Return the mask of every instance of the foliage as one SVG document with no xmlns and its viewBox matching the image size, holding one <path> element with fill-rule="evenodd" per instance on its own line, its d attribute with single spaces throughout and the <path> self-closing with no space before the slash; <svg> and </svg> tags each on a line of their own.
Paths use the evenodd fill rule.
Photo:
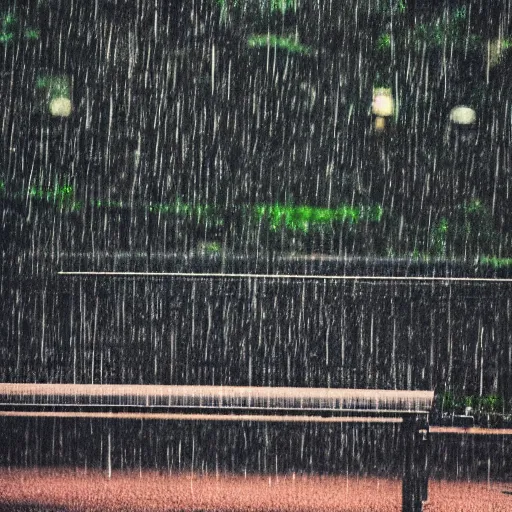
<svg viewBox="0 0 512 512">
<path fill-rule="evenodd" d="M 483 41 L 482 37 L 476 34 L 468 32 L 467 25 L 467 10 L 465 6 L 451 10 L 451 15 L 446 18 L 439 18 L 429 22 L 421 23 L 415 26 L 413 34 L 413 38 L 418 46 L 422 43 L 426 43 L 428 47 L 433 48 L 439 47 L 446 43 L 472 50 L 477 50 L 481 48 Z M 383 15 L 390 15 L 391 13 L 398 15 L 406 12 L 407 7 L 404 1 L 400 0 L 390 3 L 386 1 L 381 10 Z M 391 45 L 391 34 L 388 32 L 383 32 L 377 39 L 376 45 L 378 50 L 388 50 Z M 509 40 L 502 41 L 502 48 L 505 49 Z"/>
<path fill-rule="evenodd" d="M 55 185 L 54 189 L 48 189 L 33 187 L 29 189 L 28 193 L 29 197 L 36 199 L 43 200 L 51 202 L 60 204 L 62 206 L 70 204 L 73 198 L 73 188 L 68 185 Z"/>
<path fill-rule="evenodd" d="M 445 217 L 442 217 L 438 223 L 433 229 L 431 251 L 434 256 L 445 256 L 446 252 L 447 235 L 449 226 L 448 221 Z"/>
<path fill-rule="evenodd" d="M 5 182 L 0 181 L 0 195 L 23 201 L 27 196 L 31 199 L 48 203 L 68 211 L 79 211 L 85 207 L 112 210 L 146 211 L 153 214 L 173 216 L 179 219 L 205 224 L 212 228 L 224 226 L 236 219 L 243 224 L 263 223 L 270 232 L 287 232 L 291 234 L 310 236 L 323 233 L 332 233 L 333 228 L 342 224 L 350 226 L 366 222 L 379 223 L 383 220 L 384 210 L 380 205 L 344 204 L 335 207 L 274 203 L 232 205 L 224 208 L 211 204 L 189 203 L 178 198 L 173 201 L 156 203 L 150 202 L 136 202 L 96 198 L 85 203 L 75 197 L 75 191 L 71 185 L 57 183 L 51 188 L 33 186 L 26 192 L 8 192 Z M 422 252 L 421 246 L 411 249 L 410 255 L 412 259 L 429 263 L 431 258 L 444 258 L 458 256 L 472 256 L 484 250 L 492 255 L 493 242 L 499 235 L 493 231 L 492 221 L 489 211 L 480 200 L 475 199 L 460 205 L 452 213 L 440 218 L 432 230 L 428 252 Z M 491 266 L 496 269 L 512 266 L 512 258 L 501 258 L 489 255 L 482 255 L 475 261 L 482 266 Z M 391 246 L 387 256 L 394 257 L 401 253 Z"/>
<path fill-rule="evenodd" d="M 37 29 L 27 28 L 24 33 L 26 39 L 30 39 L 35 40 L 39 39 L 40 35 L 40 31 Z"/>
<path fill-rule="evenodd" d="M 478 199 L 474 199 L 459 206 L 454 216 L 456 222 L 452 224 L 453 228 L 450 233 L 451 243 L 455 252 L 461 255 L 466 254 L 474 255 L 486 251 L 493 250 L 496 240 L 496 236 L 492 217 L 490 212 L 483 202 Z"/>
<path fill-rule="evenodd" d="M 486 413 L 494 413 L 502 411 L 503 407 L 503 398 L 496 395 L 491 395 L 482 397 L 481 406 L 482 411 Z"/>
<path fill-rule="evenodd" d="M 486 256 L 480 257 L 480 263 L 484 265 L 489 265 L 496 269 L 510 267 L 512 266 L 512 258 L 502 258 Z"/>
<path fill-rule="evenodd" d="M 379 222 L 382 216 L 382 209 L 380 206 L 368 207 L 355 207 L 346 205 L 342 205 L 337 208 L 328 208 L 305 206 L 285 205 L 276 204 L 272 205 L 258 205 L 255 209 L 256 215 L 259 220 L 268 219 L 271 230 L 275 231 L 282 226 L 288 230 L 306 233 L 322 226 L 328 225 L 334 222 L 348 222 L 352 224 L 364 219 Z"/>
<path fill-rule="evenodd" d="M 398 15 L 405 13 L 407 9 L 407 0 L 380 0 L 380 2 L 378 5 L 378 9 L 381 15 L 399 14 Z"/>
<path fill-rule="evenodd" d="M 478 396 L 472 395 L 461 395 L 446 391 L 441 395 L 441 408 L 444 413 L 464 412 L 465 407 L 470 407 L 475 415 L 492 414 L 508 413 L 512 412 L 512 402 L 509 407 L 501 396 L 494 394 Z"/>
<path fill-rule="evenodd" d="M 278 11 L 282 13 L 284 13 L 289 10 L 297 8 L 296 7 L 297 0 L 270 0 L 270 8 L 271 12 L 275 12 Z"/>
<path fill-rule="evenodd" d="M 380 50 L 386 50 L 390 48 L 391 46 L 391 34 L 387 32 L 380 34 L 380 35 L 377 40 L 377 48 Z"/>
<path fill-rule="evenodd" d="M 512 38 L 508 38 L 510 39 L 505 39 L 501 41 L 501 46 L 503 50 L 506 50 L 512 48 Z"/>
<path fill-rule="evenodd" d="M 455 404 L 456 404 L 454 395 L 450 392 L 446 392 L 442 394 L 441 405 L 442 412 L 453 411 L 455 408 Z"/>
<path fill-rule="evenodd" d="M 380 222 L 384 212 L 380 205 L 366 206 L 341 205 L 335 208 L 321 207 L 304 205 L 276 204 L 240 205 L 226 210 L 207 204 L 189 204 L 179 199 L 168 203 L 151 203 L 133 204 L 121 201 L 96 199 L 91 200 L 89 204 L 92 208 L 145 210 L 154 213 L 174 215 L 178 217 L 194 219 L 199 222 L 206 222 L 218 226 L 223 226 L 225 217 L 235 212 L 241 213 L 245 221 L 255 219 L 259 222 L 268 222 L 269 228 L 273 231 L 283 228 L 290 231 L 307 233 L 336 222 L 356 224 L 362 221 Z M 33 187 L 29 189 L 28 196 L 33 199 L 49 202 L 73 210 L 79 210 L 84 206 L 81 201 L 76 200 L 73 187 L 69 185 L 60 185 L 56 184 L 52 189 Z M 0 192 L 5 192 L 5 184 L 0 181 Z"/>
<path fill-rule="evenodd" d="M 8 13 L 1 16 L 1 25 L 0 38 L 0 42 L 5 43 L 11 41 L 14 37 L 14 33 L 16 29 L 17 21 L 16 17 L 12 13 Z"/>
<path fill-rule="evenodd" d="M 248 39 L 248 46 L 252 48 L 258 48 L 270 46 L 273 47 L 286 50 L 292 53 L 307 55 L 312 53 L 312 48 L 299 43 L 295 37 L 290 37 L 280 36 L 273 34 L 253 34 Z"/>
<path fill-rule="evenodd" d="M 20 31 L 19 21 L 16 15 L 12 12 L 8 12 L 0 15 L 0 43 L 7 44 L 16 39 L 16 37 Z M 39 39 L 40 34 L 38 29 L 27 27 L 24 31 L 22 37 L 29 40 L 35 40 Z"/>
<path fill-rule="evenodd" d="M 56 98 L 69 98 L 70 94 L 69 79 L 65 76 L 54 76 L 45 75 L 39 76 L 36 80 L 36 89 L 45 91 L 47 93 L 50 100 Z"/>
<path fill-rule="evenodd" d="M 279 13 L 284 14 L 287 12 L 297 9 L 297 0 L 216 0 L 216 4 L 220 7 L 222 16 L 226 17 L 229 11 L 251 9 L 262 14 L 271 13 L 269 14 Z"/>
<path fill-rule="evenodd" d="M 207 241 L 209 242 L 204 242 L 199 245 L 199 252 L 206 254 L 212 254 L 212 255 L 221 253 L 222 247 L 220 243 L 216 241 Z"/>
<path fill-rule="evenodd" d="M 475 34 L 468 33 L 466 25 L 467 13 L 466 6 L 453 10 L 451 16 L 447 19 L 432 21 L 434 22 L 420 24 L 415 28 L 414 36 L 417 42 L 425 42 L 430 46 L 434 47 L 443 45 L 445 43 L 462 46 L 463 45 L 475 50 L 480 48 L 483 41 L 481 37 Z"/>
<path fill-rule="evenodd" d="M 482 254 L 483 252 L 492 253 L 497 245 L 498 236 L 495 231 L 493 218 L 487 206 L 479 199 L 474 199 L 459 205 L 445 216 L 441 218 L 432 230 L 430 251 L 432 255 L 440 257 L 449 255 L 460 257 L 468 257 Z"/>
</svg>

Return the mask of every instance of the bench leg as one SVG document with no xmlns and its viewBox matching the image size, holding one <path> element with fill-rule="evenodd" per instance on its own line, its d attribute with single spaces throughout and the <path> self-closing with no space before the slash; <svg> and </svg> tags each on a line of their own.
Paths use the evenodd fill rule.
<svg viewBox="0 0 512 512">
<path fill-rule="evenodd" d="M 423 508 L 423 501 L 426 501 L 428 494 L 428 425 L 414 416 L 406 416 L 403 421 L 402 443 L 403 457 L 402 505 L 402 512 L 422 512 Z"/>
<path fill-rule="evenodd" d="M 419 461 L 421 472 L 421 498 L 422 502 L 426 502 L 428 499 L 428 487 L 430 471 L 429 455 L 430 453 L 430 440 L 428 426 L 427 424 L 420 432 L 419 447 Z"/>
</svg>

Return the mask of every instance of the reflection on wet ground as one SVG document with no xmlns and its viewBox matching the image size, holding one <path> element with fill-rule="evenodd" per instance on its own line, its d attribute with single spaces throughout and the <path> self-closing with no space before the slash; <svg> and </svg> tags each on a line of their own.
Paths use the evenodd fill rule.
<svg viewBox="0 0 512 512">
<path fill-rule="evenodd" d="M 96 470 L 66 470 L 61 468 L 53 470 L 21 469 L 0 470 L 0 511 L 47 512 L 170 511 L 314 511 L 340 511 L 344 512 L 401 511 L 401 481 L 396 479 L 286 474 L 282 475 L 250 475 L 183 473 L 164 474 L 156 471 L 130 472 L 113 472 L 109 479 L 107 473 Z M 429 499 L 424 508 L 426 512 L 483 511 L 504 512 L 512 509 L 512 482 L 479 482 L 432 480 L 429 489 Z"/>
</svg>

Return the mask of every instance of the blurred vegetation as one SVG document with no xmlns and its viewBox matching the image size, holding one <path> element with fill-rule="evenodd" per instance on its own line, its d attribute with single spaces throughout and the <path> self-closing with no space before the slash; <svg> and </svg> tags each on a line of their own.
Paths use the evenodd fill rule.
<svg viewBox="0 0 512 512">
<path fill-rule="evenodd" d="M 512 258 L 502 258 L 484 256 L 480 258 L 480 262 L 483 264 L 489 265 L 494 268 L 496 269 L 503 268 L 512 267 Z"/>
<path fill-rule="evenodd" d="M 247 16 L 256 19 L 267 19 L 273 16 L 279 15 L 283 16 L 296 11 L 298 6 L 298 0 L 213 0 L 219 10 L 221 20 L 225 23 L 229 24 L 239 19 L 240 16 Z"/>
<path fill-rule="evenodd" d="M 457 206 L 457 208 L 447 216 L 441 218 L 433 230 L 432 237 L 431 254 L 438 257 L 491 255 L 496 253 L 499 242 L 499 235 L 496 231 L 491 213 L 484 203 L 480 199 L 475 199 Z"/>
<path fill-rule="evenodd" d="M 384 211 L 379 205 L 369 206 L 360 206 L 342 205 L 332 208 L 303 205 L 283 204 L 272 204 L 242 205 L 234 206 L 233 209 L 243 212 L 246 222 L 250 222 L 251 218 L 259 222 L 266 222 L 272 231 L 284 228 L 292 232 L 299 231 L 306 234 L 329 224 L 337 222 L 355 224 L 363 221 L 380 222 Z M 145 210 L 152 213 L 167 214 L 172 216 L 194 218 L 198 221 L 208 222 L 219 226 L 225 223 L 223 219 L 231 211 L 212 205 L 204 204 L 190 204 L 178 199 L 174 202 L 164 203 L 142 203 L 136 204 L 125 201 L 91 199 L 88 203 L 90 207 L 114 210 L 116 209 Z M 78 211 L 84 207 L 84 202 L 77 199 L 72 186 L 65 184 L 56 184 L 53 188 L 31 187 L 26 195 L 31 199 L 45 202 L 65 210 Z M 8 194 L 4 182 L 0 180 L 0 194 L 4 197 L 13 197 L 19 200 L 24 197 L 23 193 Z"/>
<path fill-rule="evenodd" d="M 132 208 L 140 211 L 191 218 L 215 226 L 222 226 L 235 209 L 248 222 L 265 222 L 271 232 L 282 232 L 305 239 L 320 234 L 326 237 L 333 237 L 333 231 L 356 225 L 378 224 L 382 240 L 375 244 L 368 243 L 368 251 L 374 251 L 374 256 L 411 257 L 422 260 L 458 258 L 472 260 L 496 269 L 512 266 L 512 251 L 509 234 L 496 228 L 496 214 L 492 212 L 488 201 L 478 198 L 468 200 L 454 199 L 448 207 L 435 206 L 429 214 L 434 219 L 432 224 L 419 212 L 411 211 L 400 217 L 392 212 L 386 203 L 380 206 L 378 193 L 350 200 L 350 193 L 340 194 L 333 208 L 298 199 L 289 203 L 271 202 L 252 205 L 234 205 L 223 210 L 212 204 L 195 204 L 179 198 L 166 202 L 131 203 L 120 199 L 83 199 L 78 197 L 72 187 L 59 185 L 52 188 L 32 188 L 26 194 L 30 199 L 49 203 L 74 212 L 93 207 L 112 210 Z M 488 42 L 467 6 L 458 4 L 442 10 L 435 6 L 426 16 L 423 11 L 414 23 L 407 24 L 411 11 L 411 4 L 404 0 L 377 0 L 368 7 L 368 13 L 376 19 L 375 33 L 369 39 L 377 56 L 375 64 L 375 82 L 389 85 L 391 53 L 405 49 L 412 39 L 416 42 L 416 54 L 426 48 L 438 52 L 442 46 L 449 46 L 469 60 L 474 57 L 466 57 L 467 52 L 482 52 Z M 318 48 L 302 43 L 297 34 L 290 36 L 290 27 L 283 22 L 283 34 L 278 33 L 279 27 L 269 25 L 269 33 L 259 33 L 260 26 L 248 23 L 244 24 L 243 40 L 249 53 L 254 49 L 272 47 L 294 55 L 296 59 L 322 51 L 320 38 Z M 294 14 L 307 4 L 298 0 L 212 0 L 213 7 L 225 15 L 242 12 L 260 19 L 270 15 L 277 19 L 295 19 Z M 0 15 L 0 42 L 7 44 L 25 39 L 38 39 L 40 30 L 29 23 L 24 25 L 21 13 L 14 7 Z M 52 75 L 48 73 L 37 77 L 35 85 L 37 95 L 45 95 L 45 99 L 70 95 L 70 83 L 64 75 Z M 512 47 L 512 40 L 505 35 L 500 41 L 500 50 L 507 51 Z M 362 228 L 357 236 L 373 239 L 378 235 Z M 471 94 L 482 97 L 482 89 L 476 81 Z M 8 194 L 3 182 L 0 191 L 5 196 L 22 198 L 21 194 Z M 316 89 L 319 99 L 323 89 L 319 84 Z M 345 240 L 338 248 L 351 245 Z M 352 101 L 347 92 L 347 104 Z M 408 108 L 402 103 L 401 112 Z M 325 106 L 330 103 L 325 95 Z M 356 100 L 361 101 L 360 90 Z M 378 183 L 373 189 L 380 189 Z"/>
<path fill-rule="evenodd" d="M 299 231 L 306 233 L 316 228 L 336 221 L 356 223 L 362 220 L 368 220 L 379 222 L 382 216 L 382 209 L 380 206 L 366 207 L 355 207 L 346 205 L 335 208 L 326 208 L 306 206 L 284 205 L 274 204 L 276 205 L 258 205 L 255 209 L 256 214 L 259 219 L 269 218 L 271 229 L 276 231 L 281 225 L 292 231 Z"/>
<path fill-rule="evenodd" d="M 36 81 L 36 90 L 42 90 L 48 95 L 48 99 L 53 99 L 62 97 L 69 98 L 70 94 L 70 90 L 69 81 L 66 76 L 39 76 Z"/>
<path fill-rule="evenodd" d="M 274 34 L 253 34 L 248 39 L 248 46 L 251 48 L 265 48 L 269 47 L 283 49 L 291 53 L 306 55 L 310 55 L 313 51 L 311 47 L 300 44 L 296 37 L 279 36 Z"/>
<path fill-rule="evenodd" d="M 342 204 L 332 207 L 285 203 L 275 203 L 241 204 L 222 207 L 214 204 L 189 203 L 179 198 L 165 203 L 137 202 L 102 198 L 80 199 L 71 184 L 57 183 L 51 187 L 41 187 L 33 186 L 26 191 L 13 191 L 7 188 L 4 181 L 0 181 L 0 197 L 22 204 L 28 199 L 57 208 L 63 212 L 79 212 L 85 209 L 96 208 L 112 212 L 119 211 L 143 212 L 190 220 L 205 226 L 232 228 L 231 219 L 238 218 L 237 228 L 258 230 L 262 224 L 270 232 L 299 236 L 303 250 L 308 251 L 315 236 L 320 234 L 324 239 L 337 238 L 336 231 L 345 227 L 358 226 L 362 245 L 369 225 L 380 226 L 372 236 L 378 239 L 378 232 L 382 232 L 382 225 L 392 223 L 394 218 L 379 204 Z M 460 205 L 451 213 L 441 218 L 432 229 L 427 246 L 405 247 L 401 253 L 388 243 L 385 257 L 406 257 L 425 262 L 453 258 L 473 261 L 480 265 L 496 269 L 512 267 L 512 258 L 495 256 L 501 238 L 494 228 L 489 210 L 478 198 Z M 355 232 L 345 230 L 345 235 L 352 240 Z M 379 253 L 362 254 L 362 256 L 379 256 Z"/>
<path fill-rule="evenodd" d="M 21 28 L 17 16 L 11 12 L 5 12 L 0 15 L 0 43 L 6 44 L 21 40 L 19 39 L 36 40 L 40 38 L 40 32 L 37 28 L 27 27 L 23 30 Z"/>
<path fill-rule="evenodd" d="M 483 424 L 492 427 L 503 426 L 504 423 L 512 422 L 512 400 L 507 402 L 500 396 L 495 394 L 485 395 L 471 395 L 457 394 L 447 391 L 442 394 L 440 401 L 441 413 L 445 415 L 457 414 L 458 415 L 463 415 L 467 412 L 474 417 L 477 425 Z"/>
<path fill-rule="evenodd" d="M 52 189 L 46 189 L 34 187 L 30 188 L 28 192 L 29 197 L 36 199 L 44 200 L 62 206 L 68 206 L 72 205 L 73 195 L 73 188 L 68 185 L 57 185 Z"/>
<path fill-rule="evenodd" d="M 290 10 L 297 8 L 297 0 L 216 0 L 217 5 L 224 11 L 238 9 L 244 9 L 251 8 L 259 11 L 262 13 L 281 13 L 283 14 Z"/>
</svg>

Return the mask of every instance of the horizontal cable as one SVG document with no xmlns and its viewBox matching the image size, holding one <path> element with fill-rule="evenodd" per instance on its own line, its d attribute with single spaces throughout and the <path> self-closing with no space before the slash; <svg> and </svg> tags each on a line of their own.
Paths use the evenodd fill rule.
<svg viewBox="0 0 512 512">
<path fill-rule="evenodd" d="M 75 276 L 128 277 L 171 277 L 194 278 L 215 278 L 238 279 L 279 279 L 283 280 L 290 279 L 298 280 L 302 279 L 311 280 L 350 280 L 355 281 L 360 280 L 371 281 L 375 280 L 380 281 L 413 281 L 436 282 L 473 282 L 512 283 L 512 278 L 490 278 L 468 277 L 446 277 L 424 276 L 374 276 L 334 275 L 279 274 L 261 274 L 239 273 L 194 273 L 172 272 L 118 272 L 96 271 L 59 271 L 57 275 L 66 276 Z"/>
</svg>

